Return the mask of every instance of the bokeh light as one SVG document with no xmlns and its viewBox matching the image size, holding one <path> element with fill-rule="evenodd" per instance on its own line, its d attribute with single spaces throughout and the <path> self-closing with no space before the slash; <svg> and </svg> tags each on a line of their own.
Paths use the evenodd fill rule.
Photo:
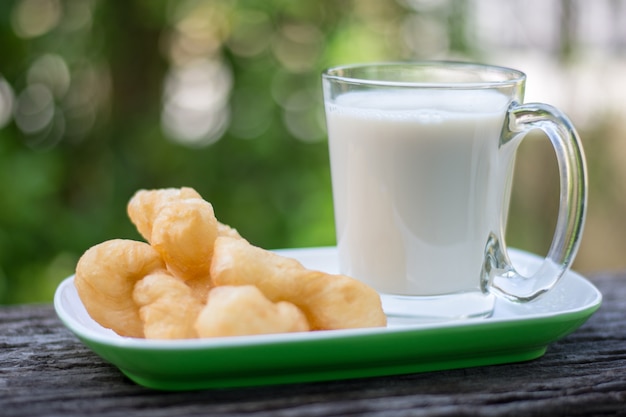
<svg viewBox="0 0 626 417">
<path fill-rule="evenodd" d="M 23 38 L 31 38 L 41 36 L 55 28 L 61 19 L 62 13 L 62 6 L 60 0 L 21 0 L 16 5 L 13 11 L 11 22 L 14 30 L 17 35 Z"/>
<path fill-rule="evenodd" d="M 229 69 L 222 61 L 205 59 L 193 62 L 183 66 L 171 69 L 165 81 L 164 100 L 162 119 L 162 124 L 168 136 L 181 143 L 193 146 L 201 146 L 210 144 L 218 140 L 227 128 L 230 116 L 228 101 L 229 94 L 232 83 L 232 77 Z"/>
<path fill-rule="evenodd" d="M 18 96 L 16 101 L 15 118 L 16 123 L 23 133 L 27 134 L 34 134 L 45 130 L 51 123 L 55 113 L 54 96 L 46 85 L 39 84 L 34 84 L 26 87 Z"/>
<path fill-rule="evenodd" d="M 62 99 L 66 94 L 70 84 L 71 79 L 69 69 L 64 59 L 58 55 L 54 54 L 44 54 L 35 60 L 28 70 L 26 76 L 27 82 L 31 85 L 40 84 L 46 86 L 56 99 Z"/>
<path fill-rule="evenodd" d="M 172 14 L 172 27 L 167 37 L 165 53 L 171 63 L 171 67 L 164 81 L 163 107 L 161 121 L 166 136 L 176 142 L 193 147 L 206 146 L 219 140 L 228 127 L 230 119 L 229 98 L 232 85 L 232 74 L 221 53 L 222 46 L 229 32 L 229 7 L 221 2 L 184 1 L 178 3 Z"/>
<path fill-rule="evenodd" d="M 14 99 L 14 94 L 12 89 L 10 85 L 7 81 L 0 77 L 0 129 L 6 125 L 10 121 L 12 116 Z"/>
</svg>

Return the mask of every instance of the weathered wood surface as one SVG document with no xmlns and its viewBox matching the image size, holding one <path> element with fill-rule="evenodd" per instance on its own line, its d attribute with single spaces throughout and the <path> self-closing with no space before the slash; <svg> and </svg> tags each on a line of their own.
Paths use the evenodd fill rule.
<svg viewBox="0 0 626 417">
<path fill-rule="evenodd" d="M 423 416 L 489 416 L 512 415 L 535 416 L 605 416 L 626 415 L 626 275 L 597 274 L 591 279 L 604 294 L 604 305 L 586 324 L 573 334 L 550 346 L 545 356 L 531 362 L 399 376 L 280 386 L 167 393 L 142 388 L 129 381 L 114 367 L 104 362 L 80 343 L 58 320 L 51 305 L 0 307 L 0 416 L 83 416 L 87 415 L 168 417 L 181 415 L 224 416 L 245 415 L 268 416 Z"/>
</svg>

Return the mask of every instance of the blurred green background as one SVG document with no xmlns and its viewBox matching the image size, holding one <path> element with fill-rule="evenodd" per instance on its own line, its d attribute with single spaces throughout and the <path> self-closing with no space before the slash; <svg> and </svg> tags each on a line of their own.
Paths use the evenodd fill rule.
<svg viewBox="0 0 626 417">
<path fill-rule="evenodd" d="M 626 129 L 626 2 L 619 0 L 578 1 L 572 0 L 402 0 L 242 1 L 158 0 L 110 1 L 99 0 L 11 0 L 0 4 L 0 303 L 49 302 L 58 283 L 72 273 L 78 257 L 91 245 L 116 237 L 140 239 L 125 213 L 126 202 L 138 188 L 194 186 L 214 206 L 218 219 L 235 227 L 254 244 L 269 248 L 331 245 L 335 243 L 329 169 L 319 74 L 326 66 L 365 61 L 432 59 L 469 60 L 516 67 L 528 74 L 527 101 L 550 102 L 568 113 L 580 131 L 586 149 L 590 174 L 590 202 L 587 226 L 575 268 L 582 272 L 626 268 L 624 229 Z M 508 234 L 509 245 L 544 254 L 553 233 L 558 184 L 553 152 L 541 136 L 522 145 L 518 162 Z"/>
</svg>

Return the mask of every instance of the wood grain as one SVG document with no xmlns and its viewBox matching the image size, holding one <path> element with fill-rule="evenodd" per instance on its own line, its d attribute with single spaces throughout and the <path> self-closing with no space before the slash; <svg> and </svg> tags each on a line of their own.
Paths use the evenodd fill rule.
<svg viewBox="0 0 626 417">
<path fill-rule="evenodd" d="M 591 279 L 604 295 L 603 307 L 575 333 L 551 345 L 544 357 L 530 362 L 398 376 L 279 386 L 169 393 L 150 390 L 139 386 L 126 379 L 116 368 L 103 361 L 80 343 L 59 321 L 50 305 L 0 306 L 0 416 L 83 416 L 89 414 L 105 416 L 148 416 L 153 417 L 182 415 L 225 416 L 245 415 L 266 416 L 508 416 L 513 415 L 536 416 L 607 416 L 626 415 L 626 274 L 597 274 Z"/>
</svg>

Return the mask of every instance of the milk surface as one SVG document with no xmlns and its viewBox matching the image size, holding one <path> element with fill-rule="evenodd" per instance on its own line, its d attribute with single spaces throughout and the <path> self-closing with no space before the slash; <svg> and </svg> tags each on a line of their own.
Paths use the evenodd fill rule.
<svg viewBox="0 0 626 417">
<path fill-rule="evenodd" d="M 457 91 L 451 90 L 388 91 L 345 93 L 326 106 L 338 246 L 342 272 L 364 281 L 382 293 L 408 295 L 438 295 L 461 292 L 479 291 L 485 246 L 491 232 L 500 234 L 503 201 L 507 200 L 507 188 L 511 160 L 499 152 L 500 135 L 508 103 L 507 97 L 494 91 Z"/>
</svg>

